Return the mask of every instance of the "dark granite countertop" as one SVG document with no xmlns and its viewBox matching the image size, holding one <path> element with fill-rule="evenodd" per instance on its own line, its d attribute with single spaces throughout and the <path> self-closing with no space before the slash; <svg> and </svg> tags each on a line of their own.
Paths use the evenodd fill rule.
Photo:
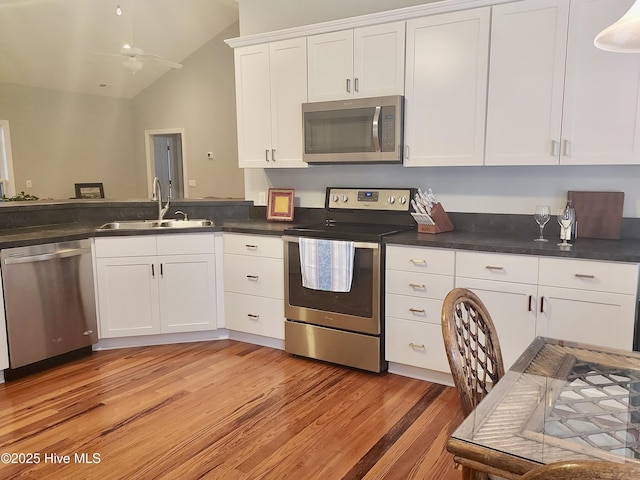
<svg viewBox="0 0 640 480">
<path fill-rule="evenodd" d="M 476 251 L 531 255 L 629 262 L 640 262 L 640 240 L 607 240 L 585 239 L 579 238 L 572 242 L 573 247 L 559 247 L 559 238 L 548 236 L 549 242 L 534 242 L 535 235 L 525 236 L 512 234 L 458 231 L 436 234 L 419 233 L 415 230 L 385 237 L 385 244 L 395 244 L 446 248 Z"/>
<path fill-rule="evenodd" d="M 533 241 L 534 235 L 527 235 L 508 233 L 493 233 L 456 230 L 452 232 L 431 235 L 411 231 L 385 237 L 385 244 L 410 245 L 476 251 L 558 257 L 628 262 L 640 262 L 640 240 L 613 240 L 577 239 L 570 248 L 556 246 L 560 239 L 548 235 L 549 242 L 542 243 Z M 0 249 L 21 246 L 68 241 L 94 237 L 185 233 L 218 231 L 240 233 L 281 236 L 286 229 L 299 224 L 288 222 L 276 222 L 257 219 L 242 220 L 234 219 L 223 221 L 211 227 L 182 228 L 176 229 L 161 228 L 145 230 L 96 230 L 101 224 L 85 223 L 69 223 L 7 229 L 0 229 Z"/>
</svg>

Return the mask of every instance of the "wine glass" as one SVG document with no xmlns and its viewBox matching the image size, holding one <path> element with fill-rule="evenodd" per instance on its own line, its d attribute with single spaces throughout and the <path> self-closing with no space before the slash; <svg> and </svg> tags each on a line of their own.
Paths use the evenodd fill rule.
<svg viewBox="0 0 640 480">
<path fill-rule="evenodd" d="M 550 218 L 550 207 L 547 205 L 540 205 L 536 207 L 534 217 L 539 226 L 540 230 L 540 236 L 533 241 L 546 242 L 549 241 L 543 237 L 543 231 L 544 227 Z"/>
<path fill-rule="evenodd" d="M 567 241 L 568 233 L 572 226 L 575 221 L 575 209 L 568 207 L 564 207 L 559 210 L 557 219 L 560 226 L 563 232 L 563 241 L 557 245 L 562 246 L 571 246 L 572 244 Z"/>
</svg>

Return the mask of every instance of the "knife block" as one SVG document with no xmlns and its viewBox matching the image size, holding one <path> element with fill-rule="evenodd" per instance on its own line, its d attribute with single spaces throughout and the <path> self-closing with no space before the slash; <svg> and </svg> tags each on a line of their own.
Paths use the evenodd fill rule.
<svg viewBox="0 0 640 480">
<path fill-rule="evenodd" d="M 430 216 L 434 223 L 433 225 L 430 224 L 420 223 L 418 218 L 418 233 L 427 233 L 434 234 L 452 231 L 454 227 L 447 214 L 440 203 L 436 203 L 432 208 Z"/>
</svg>

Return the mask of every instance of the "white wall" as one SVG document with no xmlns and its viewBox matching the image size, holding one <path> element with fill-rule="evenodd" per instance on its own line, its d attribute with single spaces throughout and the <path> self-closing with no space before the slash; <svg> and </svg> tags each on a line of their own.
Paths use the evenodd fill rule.
<svg viewBox="0 0 640 480">
<path fill-rule="evenodd" d="M 133 100 L 136 158 L 145 159 L 144 130 L 183 128 L 188 179 L 196 180 L 196 187 L 188 187 L 185 193 L 188 198 L 202 198 L 206 196 L 244 198 L 243 171 L 238 168 L 235 105 L 234 64 L 233 51 L 224 43 L 224 39 L 237 36 L 239 31 L 237 22 L 202 47 L 184 61 L 182 69 L 169 72 L 138 95 Z M 147 191 L 145 169 L 137 175 L 138 180 L 143 182 L 140 189 Z M 213 161 L 206 158 L 206 152 L 213 152 Z M 146 169 L 145 165 L 138 163 L 139 168 Z"/>
<path fill-rule="evenodd" d="M 261 192 L 271 187 L 294 187 L 299 206 L 322 207 L 324 199 L 324 187 L 329 186 L 388 186 L 431 187 L 449 211 L 466 212 L 532 214 L 536 204 L 549 204 L 554 208 L 565 204 L 567 190 L 625 191 L 624 217 L 640 217 L 640 166 L 575 167 L 462 167 L 404 168 L 400 166 L 319 166 L 301 170 L 273 170 L 245 169 L 245 197 L 257 203 Z M 374 0 L 303 0 L 240 0 L 240 32 L 245 35 L 291 27 L 429 2 L 422 1 Z"/>
<path fill-rule="evenodd" d="M 123 175 L 123 172 L 134 171 L 132 114 L 130 101 L 91 95 L 75 94 L 66 92 L 8 84 L 0 84 L 0 118 L 9 121 L 16 188 L 17 192 L 24 191 L 42 198 L 67 199 L 75 195 L 74 183 L 100 182 L 104 184 L 105 196 L 109 198 L 136 198 L 136 183 L 133 175 Z M 26 189 L 26 180 L 31 180 L 32 188 Z"/>
</svg>

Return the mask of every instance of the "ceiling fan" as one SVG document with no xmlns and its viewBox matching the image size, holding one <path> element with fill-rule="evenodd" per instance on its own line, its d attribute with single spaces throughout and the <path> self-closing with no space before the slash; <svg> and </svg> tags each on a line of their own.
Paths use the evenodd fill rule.
<svg viewBox="0 0 640 480">
<path fill-rule="evenodd" d="M 119 54 L 105 53 L 98 54 L 109 56 L 118 57 L 122 58 L 122 65 L 129 70 L 135 73 L 143 69 L 147 62 L 160 64 L 161 65 L 176 69 L 182 68 L 182 64 L 167 60 L 158 55 L 150 54 L 145 54 L 143 49 L 128 44 L 122 47 Z"/>
</svg>

